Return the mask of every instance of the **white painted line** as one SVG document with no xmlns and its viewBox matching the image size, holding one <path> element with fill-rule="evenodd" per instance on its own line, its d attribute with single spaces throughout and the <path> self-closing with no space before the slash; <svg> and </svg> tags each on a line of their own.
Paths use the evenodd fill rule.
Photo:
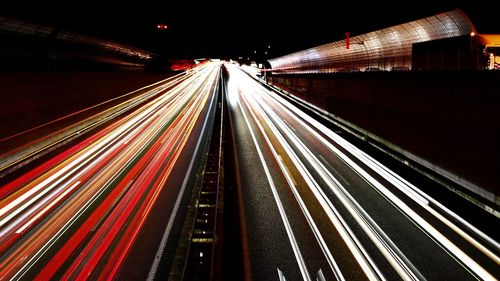
<svg viewBox="0 0 500 281">
<path fill-rule="evenodd" d="M 293 233 L 293 231 L 286 215 L 284 208 L 280 199 L 273 180 L 268 167 L 258 143 L 247 116 L 243 109 L 241 105 L 238 100 L 238 104 L 247 125 L 253 141 L 259 156 L 272 192 L 286 231 L 300 270 L 303 280 L 311 281 L 306 265 L 301 253 L 297 242 Z"/>
<path fill-rule="evenodd" d="M 318 159 L 289 127 L 264 101 L 259 101 L 263 111 L 268 113 L 269 117 L 265 116 L 266 119 L 270 117 L 285 133 L 293 144 L 301 153 L 335 194 L 340 201 L 362 228 L 368 236 L 400 275 L 403 280 L 420 280 L 425 279 L 404 255 L 375 222 L 354 199 L 353 197 L 349 195 L 346 189 L 341 185 Z M 276 130 L 276 134 L 289 153 L 297 167 L 302 173 L 307 175 L 314 182 L 314 186 L 320 187 L 309 173 L 306 168 L 299 159 L 274 125 L 270 123 L 270 126 Z"/>
<path fill-rule="evenodd" d="M 494 277 L 453 243 L 431 225 L 392 193 L 342 152 L 327 141 L 318 133 L 312 129 L 307 129 L 326 145 L 332 152 L 338 156 L 355 171 L 373 186 L 399 209 L 417 225 L 422 229 L 445 249 L 449 255 L 458 260 L 463 267 L 478 277 L 488 280 L 495 280 Z M 346 145 L 346 141 L 318 122 L 280 97 L 275 99 L 292 111 L 298 115 L 292 115 L 295 119 L 305 127 L 310 128 L 301 120 L 297 116 L 299 116 L 318 129 L 326 134 L 335 142 L 339 144 L 355 156 L 358 155 L 357 148 L 350 144 Z M 436 215 L 428 206 L 428 200 L 414 190 L 408 193 L 408 189 L 403 189 L 408 196 L 430 212 Z M 441 215 L 436 217 L 450 226 L 453 224 Z M 362 161 L 376 171 L 373 164 L 365 162 L 362 158 L 357 157 Z M 402 185 L 397 182 L 395 186 L 399 188 Z M 493 255 L 494 260 L 498 262 L 498 257 Z M 466 234 L 463 232 L 456 232 L 461 235 Z M 468 240 L 474 238 L 468 237 L 463 237 Z M 394 182 L 394 178 L 387 180 Z M 477 241 L 473 245 L 480 244 Z M 492 253 L 487 253 L 490 257 Z M 479 248 L 481 251 L 485 248 Z M 452 228 L 455 230 L 459 227 Z M 382 166 L 379 162 L 378 165 Z"/>
<path fill-rule="evenodd" d="M 201 142 L 202 138 L 200 137 L 197 142 L 194 152 L 184 179 L 173 209 L 163 235 L 152 265 L 148 275 L 147 280 L 150 281 L 154 280 L 162 256 L 167 242 L 176 216 L 184 193 L 195 161 L 197 157 L 198 152 Z M 210 115 L 208 111 L 203 124 L 201 131 L 202 133 L 205 132 Z M 213 93 L 209 108 L 212 108 L 217 94 Z"/>
<path fill-rule="evenodd" d="M 286 145 L 286 142 L 267 117 L 268 116 L 262 115 L 268 121 L 266 121 L 275 134 L 285 150 L 292 159 L 292 162 L 300 164 L 296 166 L 299 171 L 316 198 L 323 208 L 332 223 L 338 231 L 341 236 L 366 275 L 371 280 L 385 280 L 382 274 L 361 244 L 347 224 L 340 215 L 338 211 L 328 199 L 321 189 L 308 172 L 304 166 L 288 145 Z M 299 195 L 294 194 L 300 205 L 301 200 Z M 313 230 L 314 234 L 320 236 L 319 230 Z M 334 262 L 332 256 L 328 263 Z M 262 127 L 260 127 L 265 137 L 266 137 Z M 333 266 L 332 270 L 335 274 L 336 271 Z M 327 260 L 329 258 L 327 254 Z"/>
</svg>

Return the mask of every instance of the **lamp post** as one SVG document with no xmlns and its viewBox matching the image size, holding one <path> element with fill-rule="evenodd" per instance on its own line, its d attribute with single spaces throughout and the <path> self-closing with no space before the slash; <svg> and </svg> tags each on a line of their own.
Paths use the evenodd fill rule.
<svg viewBox="0 0 500 281">
<path fill-rule="evenodd" d="M 360 41 L 362 42 L 355 42 L 351 44 L 362 45 L 364 48 L 366 53 L 367 59 L 367 69 L 366 67 L 365 71 L 370 68 L 370 62 L 369 53 L 366 46 L 366 42 L 364 41 Z"/>
</svg>

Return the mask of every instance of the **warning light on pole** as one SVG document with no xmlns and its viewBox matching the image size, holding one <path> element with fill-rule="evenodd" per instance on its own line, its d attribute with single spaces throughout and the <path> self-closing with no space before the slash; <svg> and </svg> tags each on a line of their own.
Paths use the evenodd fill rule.
<svg viewBox="0 0 500 281">
<path fill-rule="evenodd" d="M 157 24 L 157 29 L 161 30 L 165 30 L 168 29 L 168 26 L 164 24 Z"/>
<path fill-rule="evenodd" d="M 346 38 L 346 49 L 349 49 L 350 47 L 350 32 L 346 32 L 345 34 Z"/>
</svg>

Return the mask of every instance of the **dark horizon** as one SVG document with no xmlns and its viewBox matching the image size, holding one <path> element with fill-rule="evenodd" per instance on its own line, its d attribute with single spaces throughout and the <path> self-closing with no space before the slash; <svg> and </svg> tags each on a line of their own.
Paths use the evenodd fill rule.
<svg viewBox="0 0 500 281">
<path fill-rule="evenodd" d="M 347 30 L 353 36 L 458 8 L 467 14 L 480 33 L 497 33 L 500 20 L 495 14 L 497 4 L 493 1 L 485 1 L 479 6 L 469 1 L 444 0 L 436 1 L 427 0 L 419 2 L 409 10 L 409 4 L 395 6 L 392 2 L 362 3 L 347 1 L 334 4 L 339 8 L 333 9 L 320 1 L 309 1 L 302 6 L 284 2 L 259 4 L 238 7 L 233 3 L 169 3 L 164 0 L 148 0 L 132 5 L 117 1 L 108 1 L 104 3 L 94 0 L 82 2 L 57 2 L 26 1 L 0 4 L 0 15 L 6 16 L 111 40 L 145 49 L 169 58 L 192 58 L 207 57 L 232 58 L 251 56 L 254 51 L 263 52 L 267 46 L 271 46 L 268 57 L 272 58 L 292 52 L 342 39 Z M 167 24 L 168 30 L 157 30 L 156 24 Z"/>
</svg>

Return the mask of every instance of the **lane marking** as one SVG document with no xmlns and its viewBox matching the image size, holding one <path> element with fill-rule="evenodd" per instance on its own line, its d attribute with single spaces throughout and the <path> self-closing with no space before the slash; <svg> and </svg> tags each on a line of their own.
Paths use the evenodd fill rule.
<svg viewBox="0 0 500 281">
<path fill-rule="evenodd" d="M 289 127 L 268 105 L 261 101 L 260 104 L 263 116 L 269 122 L 272 129 L 276 130 L 275 134 L 281 141 L 285 148 L 296 165 L 300 172 L 310 178 L 315 187 L 319 188 L 319 186 L 308 170 L 298 157 L 272 122 L 271 119 L 283 130 L 285 134 L 310 164 L 314 169 L 330 188 L 345 207 L 362 228 L 372 241 L 391 264 L 403 280 L 421 280 L 425 279 L 397 247 L 382 230 L 354 199 L 350 196 L 342 185 L 333 176 L 319 160 L 295 134 L 291 131 Z"/>
<path fill-rule="evenodd" d="M 382 274 L 378 269 L 375 264 L 352 231 L 336 209 L 326 198 L 326 196 L 309 174 L 305 171 L 305 167 L 301 166 L 297 167 L 316 198 L 327 214 L 330 220 L 341 236 L 368 278 L 371 280 L 385 280 Z M 321 246 L 333 272 L 339 278 L 343 278 L 342 274 L 321 235 L 319 231 L 307 209 L 297 190 L 291 186 L 295 197 L 302 209 L 320 245 Z M 288 148 L 284 146 L 285 151 L 293 158 L 293 152 Z M 280 166 L 286 178 L 288 179 L 288 175 L 283 167 Z M 269 140 L 265 134 L 264 136 L 271 147 L 270 140 Z M 280 137 L 277 132 L 274 132 L 282 143 Z M 296 158 L 291 160 L 295 163 L 299 161 Z M 263 128 L 258 124 L 262 131 L 264 133 Z M 270 128 L 273 129 L 272 124 L 269 124 Z M 270 149 L 277 155 L 273 148 Z"/>
<path fill-rule="evenodd" d="M 260 148 L 247 116 L 242 107 L 240 102 L 238 100 L 238 105 L 242 113 L 248 128 L 257 151 L 268 181 L 281 217 L 291 245 L 303 279 L 307 281 L 311 281 L 305 262 L 303 258 L 287 217 L 283 206 L 278 194 L 273 180 L 262 152 Z"/>
<path fill-rule="evenodd" d="M 383 165 L 372 159 L 372 163 L 370 163 L 360 155 L 362 155 L 367 158 L 369 157 L 354 146 L 315 120 L 273 93 L 268 91 L 273 98 L 285 107 L 288 112 L 292 111 L 297 114 L 292 116 L 304 127 L 313 134 L 355 171 L 364 178 L 402 212 L 408 217 L 412 219 L 412 222 L 423 230 L 425 234 L 436 242 L 441 247 L 453 258 L 460 262 L 462 267 L 478 277 L 488 280 L 495 280 L 495 278 L 488 272 L 436 229 L 401 200 L 344 154 L 302 121 L 297 116 L 299 116 L 317 129 L 323 132 L 333 141 L 339 144 L 353 155 L 389 181 L 396 187 L 404 192 L 413 200 L 446 224 L 488 256 L 498 263 L 498 257 L 460 229 L 451 222 L 442 216 L 436 216 L 436 212 L 429 207 L 429 201 L 431 198 L 414 186 L 392 173 L 383 175 L 375 166 L 374 163 L 378 166 L 383 167 Z M 491 241 L 488 236 L 474 228 L 461 218 L 460 221 L 463 225 L 487 240 Z M 446 209 L 444 211 L 457 218 L 455 214 Z M 499 245 L 495 242 L 494 246 Z M 384 167 L 385 171 L 389 170 Z"/>
<path fill-rule="evenodd" d="M 153 281 L 156 275 L 161 258 L 163 255 L 167 241 L 170 235 L 171 230 L 181 202 L 184 193 L 196 158 L 198 153 L 202 138 L 200 137 L 197 142 L 196 146 L 187 171 L 173 209 L 163 235 L 159 246 L 155 256 L 155 259 L 152 265 L 147 278 L 148 281 Z M 205 132 L 206 128 L 210 114 L 210 111 L 205 118 L 201 132 Z M 217 94 L 213 93 L 209 108 L 213 108 L 214 101 Z M 216 87 L 214 91 L 218 88 Z"/>
</svg>

